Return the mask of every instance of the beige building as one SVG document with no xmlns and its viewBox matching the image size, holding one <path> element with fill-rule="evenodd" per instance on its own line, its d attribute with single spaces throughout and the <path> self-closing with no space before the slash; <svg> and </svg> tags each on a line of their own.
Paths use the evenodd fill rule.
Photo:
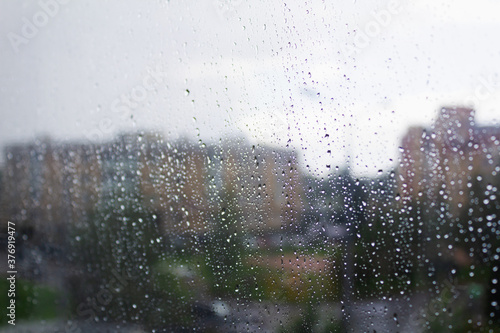
<svg viewBox="0 0 500 333">
<path fill-rule="evenodd" d="M 251 146 L 244 143 L 237 143 L 223 148 L 219 158 L 222 162 L 218 165 L 221 173 L 220 182 L 220 191 L 233 197 L 237 198 L 238 205 L 245 220 L 248 230 L 259 231 L 265 231 L 285 229 L 298 225 L 303 209 L 303 197 L 301 180 L 296 153 L 288 150 L 259 146 Z"/>
<path fill-rule="evenodd" d="M 77 144 L 55 144 L 48 140 L 40 140 L 33 144 L 19 145 L 13 145 L 6 148 L 6 162 L 4 168 L 2 191 L 2 205 L 6 218 L 16 223 L 18 227 L 30 233 L 36 230 L 38 237 L 45 240 L 59 242 L 66 236 L 66 228 L 69 223 L 78 224 L 86 212 L 97 204 L 100 181 L 98 176 L 101 173 L 95 152 L 88 146 Z"/>
<path fill-rule="evenodd" d="M 159 224 L 164 233 L 203 233 L 210 229 L 211 221 L 223 204 L 221 200 L 230 196 L 237 199 L 236 211 L 242 216 L 246 230 L 274 230 L 298 224 L 302 210 L 302 190 L 296 155 L 290 151 L 260 147 L 253 147 L 242 141 L 220 146 L 201 147 L 186 140 L 167 142 L 160 135 L 153 133 L 123 135 L 111 142 L 101 144 L 55 143 L 48 140 L 41 140 L 31 144 L 20 144 L 7 147 L 1 199 L 4 215 L 23 228 L 35 233 L 42 239 L 56 242 L 63 241 L 67 235 L 67 226 L 84 223 L 89 215 L 97 208 L 125 202 L 132 197 L 139 198 L 143 206 L 158 217 Z"/>
</svg>

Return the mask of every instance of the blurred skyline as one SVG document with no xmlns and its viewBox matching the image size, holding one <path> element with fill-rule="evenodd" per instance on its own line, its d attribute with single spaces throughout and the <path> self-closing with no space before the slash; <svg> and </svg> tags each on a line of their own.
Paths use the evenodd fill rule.
<svg viewBox="0 0 500 333">
<path fill-rule="evenodd" d="M 0 107 L 4 120 L 0 124 L 0 145 L 48 135 L 58 140 L 109 139 L 119 133 L 134 130 L 157 130 L 169 138 L 184 136 L 213 143 L 236 136 L 245 136 L 252 142 L 296 148 L 303 166 L 309 165 L 312 173 L 318 175 L 328 172 L 326 165 L 343 165 L 347 159 L 356 174 L 371 175 L 396 166 L 402 136 L 410 125 L 431 125 L 440 106 L 464 104 L 476 108 L 477 123 L 500 125 L 500 81 L 500 45 L 494 42 L 500 27 L 497 15 L 500 3 L 488 0 L 468 1 L 368 2 L 356 1 L 333 4 L 292 1 L 281 3 L 231 1 L 205 1 L 194 6 L 178 1 L 157 1 L 146 4 L 128 0 L 92 3 L 41 1 L 13 1 L 0 3 L 0 53 L 3 60 L 0 66 Z M 26 42 L 16 46 L 12 42 L 12 33 L 23 37 L 23 26 L 48 8 L 52 11 Z"/>
</svg>

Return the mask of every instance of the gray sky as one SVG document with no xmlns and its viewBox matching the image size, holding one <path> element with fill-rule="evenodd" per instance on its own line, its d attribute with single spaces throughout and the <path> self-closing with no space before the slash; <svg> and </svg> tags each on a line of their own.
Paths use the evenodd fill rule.
<svg viewBox="0 0 500 333">
<path fill-rule="evenodd" d="M 373 175 L 380 169 L 387 170 L 396 164 L 401 135 L 413 124 L 429 125 L 441 105 L 475 105 L 479 124 L 500 124 L 500 46 L 498 42 L 500 2 L 491 0 L 466 1 L 462 0 L 388 1 L 257 1 L 155 1 L 67 1 L 56 8 L 42 4 L 56 1 L 9 1 L 0 2 L 0 108 L 2 115 L 0 126 L 0 144 L 49 135 L 59 140 L 109 139 L 123 130 L 152 129 L 172 138 L 182 135 L 208 142 L 234 136 L 245 136 L 252 142 L 283 146 L 289 141 L 298 150 L 304 165 L 308 164 L 317 176 L 327 170 L 325 166 L 343 164 L 347 153 L 351 156 L 351 164 L 359 175 Z M 35 33 L 25 27 L 35 25 Z"/>
</svg>

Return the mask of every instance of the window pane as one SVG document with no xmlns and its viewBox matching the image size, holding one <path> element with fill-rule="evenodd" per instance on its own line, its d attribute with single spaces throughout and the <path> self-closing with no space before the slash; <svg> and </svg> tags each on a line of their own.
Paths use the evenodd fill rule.
<svg viewBox="0 0 500 333">
<path fill-rule="evenodd" d="M 110 1 L 90 3 L 61 0 L 1 2 L 0 108 L 4 119 L 0 124 L 0 200 L 1 304 L 6 311 L 0 318 L 0 330 L 7 332 L 425 332 L 500 332 L 499 278 L 500 259 L 499 198 L 500 175 L 499 46 L 495 42 L 500 28 L 495 1 L 418 1 L 281 2 L 213 0 L 194 4 L 183 1 Z"/>
</svg>

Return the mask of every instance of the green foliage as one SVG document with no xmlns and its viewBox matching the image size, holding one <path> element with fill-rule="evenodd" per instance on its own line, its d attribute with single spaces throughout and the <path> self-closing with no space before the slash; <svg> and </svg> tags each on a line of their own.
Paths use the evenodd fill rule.
<svg viewBox="0 0 500 333">
<path fill-rule="evenodd" d="M 299 318 L 293 325 L 291 331 L 297 333 L 308 333 L 313 331 L 313 327 L 316 320 L 316 314 L 312 306 L 310 305 L 309 305 Z"/>
<path fill-rule="evenodd" d="M 218 296 L 223 296 L 232 295 L 238 293 L 241 287 L 246 289 L 253 282 L 246 278 L 243 265 L 243 259 L 245 255 L 245 248 L 243 244 L 243 227 L 242 218 L 237 209 L 236 198 L 227 196 L 222 201 L 222 206 L 218 212 L 214 215 L 212 230 L 207 234 L 205 251 L 206 259 L 206 264 L 213 293 Z"/>
<path fill-rule="evenodd" d="M 156 216 L 131 200 L 119 207 L 104 205 L 91 214 L 87 225 L 75 231 L 74 249 L 76 253 L 75 262 L 83 270 L 81 275 L 74 280 L 72 289 L 76 315 L 83 319 L 116 321 L 141 324 L 146 327 L 159 327 L 180 324 L 191 321 L 189 303 L 185 299 L 186 295 L 182 285 L 172 272 L 164 269 L 157 263 L 169 259 L 157 226 Z"/>
<path fill-rule="evenodd" d="M 43 285 L 33 283 L 29 281 L 17 278 L 16 281 L 16 323 L 20 320 L 46 320 L 55 318 L 61 315 L 62 310 L 60 302 L 62 295 L 54 289 Z M 5 277 L 0 278 L 0 305 L 4 310 L 9 305 L 10 299 L 7 292 L 9 288 L 9 283 Z M 5 314 L 0 317 L 0 325 L 6 324 L 9 319 Z"/>
<path fill-rule="evenodd" d="M 338 333 L 342 332 L 342 327 L 340 321 L 329 320 L 328 322 L 322 322 L 318 315 L 318 308 L 310 303 L 306 303 L 302 309 L 301 314 L 294 319 L 290 324 L 280 328 L 279 332 L 284 333 L 310 333 L 314 332 L 323 333 Z"/>
</svg>

